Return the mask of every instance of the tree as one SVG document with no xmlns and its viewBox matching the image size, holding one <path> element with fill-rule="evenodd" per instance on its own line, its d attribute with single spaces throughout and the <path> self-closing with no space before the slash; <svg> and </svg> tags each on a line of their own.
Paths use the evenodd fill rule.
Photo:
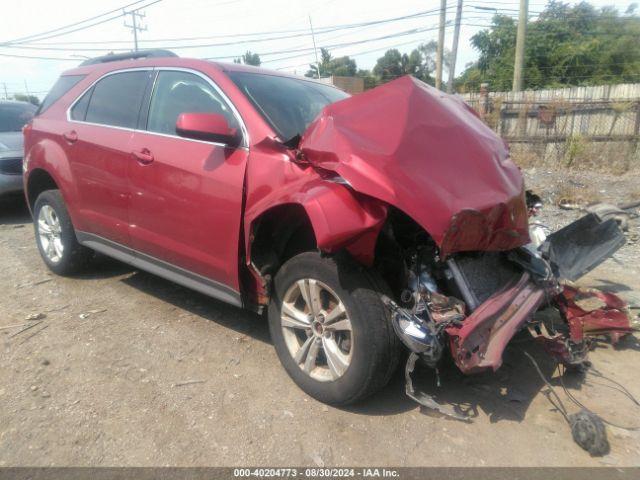
<svg viewBox="0 0 640 480">
<path fill-rule="evenodd" d="M 239 58 L 233 59 L 234 63 L 240 64 L 242 63 L 248 65 L 257 66 L 261 66 L 261 61 L 260 57 L 258 53 L 253 53 L 250 51 L 248 51 Z"/>
<path fill-rule="evenodd" d="M 331 75 L 340 76 L 355 76 L 357 71 L 356 61 L 347 56 L 342 57 L 338 57 L 334 59 L 330 62 L 330 66 L 329 70 Z"/>
<path fill-rule="evenodd" d="M 551 0 L 537 19 L 528 23 L 525 53 L 524 88 L 550 88 L 569 85 L 592 85 L 627 82 L 637 82 L 640 77 L 640 51 L 637 47 L 637 40 L 640 36 L 640 19 L 635 14 L 635 8 L 628 8 L 625 16 L 621 16 L 616 9 L 609 7 L 598 9 L 585 2 L 573 5 Z M 480 54 L 478 61 L 467 68 L 457 80 L 459 89 L 478 89 L 480 82 L 488 82 L 492 90 L 510 90 L 512 81 L 515 49 L 516 24 L 512 18 L 502 15 L 495 15 L 491 27 L 472 36 L 472 45 Z"/>
<path fill-rule="evenodd" d="M 397 78 L 405 74 L 403 66 L 402 54 L 396 49 L 390 49 L 385 52 L 383 56 L 378 59 L 373 69 L 373 73 L 384 82 Z"/>
<path fill-rule="evenodd" d="M 32 103 L 33 105 L 38 106 L 40 105 L 40 101 L 38 97 L 34 95 L 16 94 L 13 96 L 14 100 Z"/>
<path fill-rule="evenodd" d="M 433 40 L 427 43 L 424 43 L 418 46 L 418 51 L 422 54 L 423 58 L 424 70 L 430 77 L 432 72 L 435 72 L 436 68 L 437 41 Z M 448 73 L 452 57 L 451 51 L 445 47 L 443 54 L 443 73 Z"/>
<path fill-rule="evenodd" d="M 379 78 L 380 83 L 384 83 L 404 75 L 408 74 L 426 82 L 432 83 L 431 72 L 435 67 L 432 68 L 433 62 L 423 54 L 424 46 L 421 46 L 413 50 L 408 54 L 402 54 L 396 49 L 387 50 L 383 56 L 379 58 L 372 72 Z"/>
<path fill-rule="evenodd" d="M 320 77 L 324 77 L 333 75 L 338 76 L 355 76 L 357 71 L 356 61 L 347 56 L 333 58 L 329 51 L 325 48 L 321 48 L 321 60 L 319 64 Z M 308 77 L 318 78 L 318 66 L 314 65 L 310 65 L 310 68 L 306 75 Z"/>
<path fill-rule="evenodd" d="M 319 78 L 329 76 L 330 65 L 332 60 L 332 57 L 328 49 L 324 48 L 320 48 L 320 54 L 321 52 L 320 61 L 316 64 L 310 64 L 309 69 L 306 73 L 305 76 L 313 78 Z"/>
<path fill-rule="evenodd" d="M 325 48 L 321 48 L 319 65 L 311 64 L 309 69 L 306 73 L 305 76 L 313 78 L 318 78 L 318 69 L 319 71 L 319 77 L 327 77 L 332 75 L 339 76 L 355 76 L 357 72 L 356 61 L 347 56 L 333 58 L 329 50 Z"/>
</svg>

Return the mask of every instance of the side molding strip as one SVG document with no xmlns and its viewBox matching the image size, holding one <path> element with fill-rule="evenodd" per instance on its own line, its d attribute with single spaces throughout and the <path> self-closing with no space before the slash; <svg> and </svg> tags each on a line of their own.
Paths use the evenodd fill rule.
<svg viewBox="0 0 640 480">
<path fill-rule="evenodd" d="M 77 231 L 76 236 L 79 243 L 94 250 L 140 269 L 161 277 L 214 298 L 239 307 L 243 307 L 240 293 L 223 284 L 155 258 L 99 236 L 84 232 Z"/>
</svg>

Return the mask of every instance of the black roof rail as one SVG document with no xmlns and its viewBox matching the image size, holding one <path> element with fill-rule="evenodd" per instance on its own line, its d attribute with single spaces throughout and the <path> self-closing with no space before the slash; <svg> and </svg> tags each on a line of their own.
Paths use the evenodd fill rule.
<svg viewBox="0 0 640 480">
<path fill-rule="evenodd" d="M 113 53 L 98 57 L 91 58 L 84 61 L 79 65 L 81 66 L 92 65 L 97 64 L 130 59 L 167 57 L 175 57 L 179 56 L 169 50 L 159 49 L 149 49 L 147 50 L 142 50 L 134 52 L 130 52 L 114 54 Z"/>
</svg>

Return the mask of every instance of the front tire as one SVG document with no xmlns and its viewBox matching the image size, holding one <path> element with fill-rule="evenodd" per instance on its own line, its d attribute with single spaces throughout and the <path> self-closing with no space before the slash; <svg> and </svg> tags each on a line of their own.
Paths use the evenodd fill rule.
<svg viewBox="0 0 640 480">
<path fill-rule="evenodd" d="M 276 351 L 285 369 L 297 385 L 310 396 L 322 402 L 335 405 L 347 405 L 358 401 L 376 392 L 387 384 L 398 363 L 400 348 L 381 297 L 381 280 L 346 256 L 324 257 L 314 251 L 294 256 L 282 266 L 275 278 L 275 289 L 269 308 L 269 328 Z"/>
<path fill-rule="evenodd" d="M 41 257 L 49 269 L 59 275 L 68 275 L 76 273 L 85 268 L 91 257 L 92 251 L 78 243 L 72 223 L 61 194 L 59 190 L 48 190 L 43 192 L 37 197 L 33 210 L 36 241 Z"/>
</svg>

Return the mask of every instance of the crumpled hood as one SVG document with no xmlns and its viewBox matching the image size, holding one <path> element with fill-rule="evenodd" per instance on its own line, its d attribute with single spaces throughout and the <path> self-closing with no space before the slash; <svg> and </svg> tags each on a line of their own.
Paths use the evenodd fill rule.
<svg viewBox="0 0 640 480">
<path fill-rule="evenodd" d="M 523 181 L 520 171 L 510 159 L 505 143 L 459 98 L 441 92 L 410 76 L 406 76 L 374 89 L 327 106 L 305 132 L 298 147 L 311 164 L 337 173 L 358 192 L 379 199 L 401 210 L 415 220 L 429 233 L 445 255 L 458 251 L 499 250 L 511 249 L 529 242 Z"/>
<path fill-rule="evenodd" d="M 23 136 L 22 132 L 0 132 L 0 156 L 9 152 L 15 153 L 18 152 L 22 152 L 23 148 Z"/>
</svg>

